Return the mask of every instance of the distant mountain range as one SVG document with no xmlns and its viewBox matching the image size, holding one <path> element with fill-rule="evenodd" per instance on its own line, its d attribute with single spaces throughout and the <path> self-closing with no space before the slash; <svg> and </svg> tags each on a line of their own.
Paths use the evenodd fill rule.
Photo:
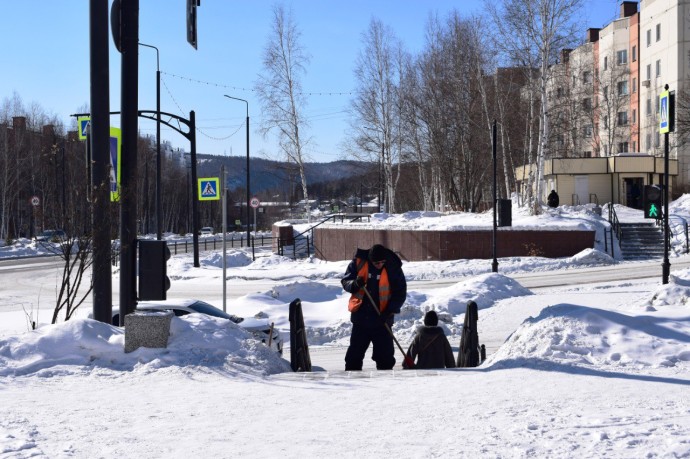
<svg viewBox="0 0 690 459">
<path fill-rule="evenodd" d="M 289 196 L 296 188 L 302 189 L 298 170 L 295 164 L 250 157 L 250 185 L 252 194 L 273 193 L 283 196 Z M 306 163 L 305 168 L 309 188 L 315 187 L 319 189 L 324 188 L 318 184 L 350 182 L 350 178 L 371 171 L 371 164 L 363 162 L 341 160 L 328 163 Z M 198 169 L 197 173 L 198 177 L 220 177 L 221 165 L 225 165 L 227 177 L 227 185 L 230 192 L 246 188 L 246 157 L 240 156 L 219 156 L 199 154 L 197 158 Z"/>
</svg>

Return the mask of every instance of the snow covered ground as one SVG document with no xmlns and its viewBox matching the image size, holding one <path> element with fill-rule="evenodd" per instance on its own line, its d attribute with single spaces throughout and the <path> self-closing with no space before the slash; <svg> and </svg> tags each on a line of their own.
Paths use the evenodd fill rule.
<svg viewBox="0 0 690 459">
<path fill-rule="evenodd" d="M 167 349 L 143 349 L 123 354 L 123 330 L 88 319 L 88 308 L 68 322 L 46 325 L 51 298 L 17 282 L 0 288 L 0 458 L 113 457 L 384 457 L 690 457 L 690 312 L 690 270 L 674 270 L 669 284 L 661 286 L 660 279 L 613 282 L 529 291 L 510 275 L 522 272 L 547 272 L 619 264 L 598 247 L 566 259 L 521 258 L 499 259 L 499 273 L 491 273 L 490 259 L 405 263 L 403 268 L 410 283 L 407 302 L 393 329 L 405 347 L 428 309 L 438 310 L 456 355 L 467 299 L 479 303 L 479 342 L 490 343 L 488 360 L 478 368 L 443 370 L 374 371 L 369 361 L 363 372 L 343 372 L 344 351 L 350 335 L 346 295 L 337 282 L 348 262 L 294 261 L 274 255 L 253 260 L 237 248 L 228 252 L 228 285 L 259 285 L 259 290 L 233 297 L 228 311 L 239 315 L 267 314 L 288 340 L 288 303 L 301 297 L 313 367 L 329 370 L 292 374 L 289 364 L 233 324 L 194 314 L 173 320 Z M 175 256 L 168 265 L 174 292 L 205 290 L 204 299 L 220 307 L 221 255 L 211 252 L 202 254 L 201 268 L 193 268 L 190 255 Z M 537 218 L 512 212 L 515 226 L 590 227 L 602 233 L 608 224 L 586 207 L 563 207 Z M 398 216 L 379 215 L 371 225 L 408 225 L 416 228 L 490 226 L 491 214 L 442 216 L 437 214 L 410 213 Z M 0 247 L 0 256 L 41 251 L 25 240 L 12 247 Z M 31 305 L 40 325 L 36 331 L 26 331 L 26 309 L 14 305 Z M 671 205 L 672 213 L 688 219 L 690 202 L 683 197 Z M 639 212 L 617 207 L 621 220 L 639 219 Z M 672 264 L 684 249 L 680 238 L 674 239 Z M 440 289 L 434 281 L 446 281 Z"/>
</svg>

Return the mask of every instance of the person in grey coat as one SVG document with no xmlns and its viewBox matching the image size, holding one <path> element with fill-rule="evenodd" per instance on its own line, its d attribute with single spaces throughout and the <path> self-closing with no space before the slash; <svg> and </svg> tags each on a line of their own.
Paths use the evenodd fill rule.
<svg viewBox="0 0 690 459">
<path fill-rule="evenodd" d="M 415 369 L 434 369 L 453 368 L 456 366 L 454 356 L 450 345 L 442 328 L 438 326 L 438 316 L 436 312 L 432 310 L 426 313 L 424 317 L 424 326 L 419 327 L 416 335 L 408 349 L 407 354 L 413 362 L 416 360 L 415 365 Z"/>
</svg>

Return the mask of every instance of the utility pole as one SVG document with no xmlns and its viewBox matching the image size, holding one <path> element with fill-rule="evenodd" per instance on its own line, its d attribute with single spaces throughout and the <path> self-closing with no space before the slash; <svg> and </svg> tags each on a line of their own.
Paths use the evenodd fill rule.
<svg viewBox="0 0 690 459">
<path fill-rule="evenodd" d="M 162 240 L 162 217 L 161 188 L 162 184 L 161 171 L 161 119 L 160 96 L 160 75 L 159 52 L 158 48 L 152 45 L 141 43 L 138 44 L 141 46 L 148 47 L 154 49 L 156 52 L 156 61 L 157 65 L 156 78 L 156 110 L 157 114 L 156 133 L 157 156 L 156 165 L 156 185 L 155 200 L 156 228 L 157 240 Z"/>
<path fill-rule="evenodd" d="M 493 170 L 493 184 L 492 188 L 493 200 L 493 221 L 492 244 L 493 261 L 492 262 L 492 272 L 497 273 L 498 271 L 497 251 L 496 247 L 497 227 L 497 188 L 496 179 L 497 171 L 496 167 L 497 145 L 497 127 L 495 119 L 492 126 L 492 148 Z"/>
<path fill-rule="evenodd" d="M 120 321 L 123 326 L 125 316 L 135 310 L 137 301 L 136 282 L 136 266 L 137 232 L 136 224 L 137 208 L 137 156 L 138 124 L 138 61 L 139 15 L 139 0 L 119 0 L 121 36 L 121 118 L 122 142 L 120 212 L 120 258 L 121 262 L 120 279 Z"/>
<path fill-rule="evenodd" d="M 90 0 L 90 85 L 91 117 L 86 149 L 88 153 L 94 152 L 87 155 L 90 184 L 87 196 L 92 207 L 91 220 L 91 234 L 93 245 L 93 289 L 92 293 L 93 305 L 93 316 L 95 320 L 110 324 L 112 320 L 112 296 L 110 190 L 110 143 L 109 90 L 108 0 Z"/>
<path fill-rule="evenodd" d="M 246 199 L 246 203 L 247 241 L 247 246 L 251 245 L 250 232 L 250 219 L 249 212 L 251 196 L 250 187 L 250 159 L 249 136 L 250 131 L 249 124 L 248 101 L 228 95 L 223 95 L 227 98 L 244 102 L 246 105 Z"/>
<path fill-rule="evenodd" d="M 668 284 L 670 273 L 670 263 L 668 258 L 670 245 L 670 230 L 668 222 L 669 187 L 669 133 L 674 131 L 674 123 L 675 111 L 673 94 L 669 90 L 669 86 L 667 83 L 659 97 L 660 107 L 660 118 L 659 129 L 660 133 L 664 134 L 664 184 L 663 188 L 664 196 L 663 202 L 664 208 L 663 214 L 664 242 L 664 256 L 662 266 L 662 284 Z"/>
</svg>

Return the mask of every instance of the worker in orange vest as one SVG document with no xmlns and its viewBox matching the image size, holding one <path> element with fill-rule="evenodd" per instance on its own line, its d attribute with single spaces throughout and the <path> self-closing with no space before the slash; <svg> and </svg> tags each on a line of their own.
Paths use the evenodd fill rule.
<svg viewBox="0 0 690 459">
<path fill-rule="evenodd" d="M 349 347 L 345 357 L 345 370 L 350 371 L 358 371 L 362 369 L 364 357 L 369 345 L 373 344 L 372 360 L 376 361 L 376 368 L 380 370 L 392 369 L 395 364 L 393 336 L 386 328 L 385 324 L 392 328 L 394 320 L 393 315 L 399 313 L 405 301 L 407 285 L 402 268 L 402 261 L 394 252 L 380 244 L 375 244 L 368 250 L 358 248 L 341 281 L 344 290 L 352 294 L 349 301 L 348 308 L 351 314 L 352 330 Z M 374 301 L 373 305 L 364 291 L 365 287 Z"/>
</svg>

